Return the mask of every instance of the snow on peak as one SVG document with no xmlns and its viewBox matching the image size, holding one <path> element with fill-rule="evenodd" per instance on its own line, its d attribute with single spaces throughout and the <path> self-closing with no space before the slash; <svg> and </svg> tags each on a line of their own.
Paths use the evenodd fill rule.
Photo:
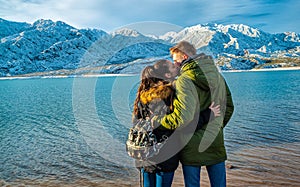
<svg viewBox="0 0 300 187">
<path fill-rule="evenodd" d="M 262 47 L 257 50 L 261 52 L 263 53 L 266 53 L 267 51 L 267 49 L 265 45 L 262 46 Z"/>
<path fill-rule="evenodd" d="M 185 30 L 189 32 L 190 32 L 197 31 L 195 32 L 202 31 L 207 31 L 210 29 L 206 26 L 204 26 L 200 24 L 197 25 L 188 27 L 183 30 Z"/>
<path fill-rule="evenodd" d="M 199 47 L 207 46 L 213 37 L 213 36 L 215 33 L 216 32 L 211 30 L 207 27 L 205 27 L 201 25 L 197 25 L 189 27 L 188 27 L 179 32 L 171 41 L 173 43 L 177 43 L 180 41 L 184 40 L 188 41 L 193 44 L 196 48 L 201 48 Z"/>
<path fill-rule="evenodd" d="M 227 43 L 222 45 L 224 45 L 224 48 L 228 48 L 229 46 L 233 46 L 236 48 L 234 49 L 239 49 L 239 44 L 237 40 L 237 38 L 232 37 L 229 33 L 230 39 L 231 40 Z"/>
<path fill-rule="evenodd" d="M 55 23 L 51 20 L 48 20 L 40 19 L 36 21 L 32 24 L 32 26 L 37 28 L 42 27 L 47 27 L 55 25 L 53 24 Z"/>
<path fill-rule="evenodd" d="M 167 41 L 171 41 L 173 37 L 174 38 L 178 33 L 174 31 L 169 31 L 171 32 L 168 32 L 163 35 L 158 37 L 160 39 Z"/>
<path fill-rule="evenodd" d="M 284 40 L 287 41 L 300 42 L 300 35 L 295 33 L 296 32 L 284 32 L 284 33 L 286 36 Z"/>
<path fill-rule="evenodd" d="M 61 21 L 54 22 L 51 20 L 40 19 L 40 20 L 35 21 L 32 25 L 33 28 L 37 28 L 35 29 L 42 31 L 40 30 L 55 28 L 53 27 L 62 28 L 73 29 L 75 28 Z"/>
<path fill-rule="evenodd" d="M 128 36 L 137 37 L 143 35 L 135 30 L 127 28 L 122 28 L 120 29 L 119 29 L 113 32 L 112 34 L 113 36 L 118 35 Z"/>
<path fill-rule="evenodd" d="M 241 24 L 232 24 L 226 25 L 218 24 L 220 25 L 216 25 L 216 28 L 221 32 L 225 33 L 225 34 L 229 32 L 229 29 L 231 29 L 239 32 L 245 35 L 252 37 L 259 37 L 260 35 L 260 31 L 257 29 L 255 29 L 249 26 Z"/>
</svg>

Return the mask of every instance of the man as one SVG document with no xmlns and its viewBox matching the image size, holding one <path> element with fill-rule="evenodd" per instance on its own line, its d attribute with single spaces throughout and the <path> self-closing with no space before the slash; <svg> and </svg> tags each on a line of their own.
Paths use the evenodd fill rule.
<svg viewBox="0 0 300 187">
<path fill-rule="evenodd" d="M 168 129 L 178 129 L 182 132 L 180 137 L 183 148 L 180 153 L 180 159 L 183 169 L 185 187 L 191 187 L 200 186 L 200 176 L 201 166 L 206 166 L 209 176 L 211 186 L 226 186 L 226 178 L 225 161 L 227 158 L 224 141 L 223 129 L 230 119 L 233 113 L 234 107 L 230 91 L 223 77 L 219 72 L 213 61 L 212 57 L 204 54 L 196 55 L 196 50 L 194 46 L 186 41 L 183 41 L 169 49 L 175 64 L 180 67 L 180 73 L 176 82 L 176 94 L 173 103 L 174 108 L 172 113 L 164 116 L 156 116 L 151 119 L 154 126 L 162 126 Z M 209 107 L 212 102 L 221 107 L 221 116 L 215 118 L 200 128 L 197 128 L 199 113 Z"/>
</svg>

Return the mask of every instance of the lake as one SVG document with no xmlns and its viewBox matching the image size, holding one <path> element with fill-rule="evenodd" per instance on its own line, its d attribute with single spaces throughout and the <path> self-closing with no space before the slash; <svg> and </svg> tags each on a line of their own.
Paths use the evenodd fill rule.
<svg viewBox="0 0 300 187">
<path fill-rule="evenodd" d="M 100 186 L 104 184 L 116 186 L 128 186 L 138 183 L 139 177 L 133 161 L 125 152 L 125 142 L 130 125 L 132 106 L 140 76 L 100 76 L 102 77 L 78 78 L 44 78 L 0 80 L 0 186 L 10 185 L 15 186 L 25 185 L 32 186 Z M 235 111 L 231 120 L 225 129 L 225 138 L 228 155 L 227 166 L 228 186 L 237 186 L 241 185 L 254 186 L 297 186 L 300 182 L 300 102 L 300 70 L 291 70 L 289 71 L 234 72 L 224 72 L 223 74 L 231 90 L 235 106 Z M 174 183 L 179 185 L 181 179 L 176 179 Z M 204 182 L 208 179 L 203 177 Z"/>
</svg>

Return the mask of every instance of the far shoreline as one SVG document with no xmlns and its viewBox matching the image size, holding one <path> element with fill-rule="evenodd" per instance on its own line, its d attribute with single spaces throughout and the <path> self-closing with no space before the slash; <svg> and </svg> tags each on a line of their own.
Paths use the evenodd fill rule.
<svg viewBox="0 0 300 187">
<path fill-rule="evenodd" d="M 120 76 L 135 76 L 139 74 L 135 73 L 131 73 L 133 74 L 126 73 L 128 74 L 91 74 L 71 75 L 40 75 L 30 76 L 26 76 L 26 74 L 21 76 L 14 76 L 0 77 L 0 80 L 6 80 L 25 79 L 40 79 L 59 78 L 94 78 L 101 77 Z M 296 66 L 298 67 L 291 67 L 271 68 L 258 69 L 244 70 L 219 70 L 223 73 L 228 73 L 247 72 L 258 72 L 277 71 L 296 70 L 300 70 L 300 66 Z"/>
<path fill-rule="evenodd" d="M 119 77 L 134 76 L 138 74 L 83 74 L 81 75 L 46 75 L 28 76 L 14 76 L 0 77 L 0 80 L 7 80 L 24 79 L 49 79 L 54 78 L 52 79 L 67 78 L 89 78 L 106 77 L 112 77 L 121 76 Z"/>
<path fill-rule="evenodd" d="M 231 73 L 234 72 L 232 73 L 239 72 L 261 72 L 274 71 L 278 71 L 293 70 L 300 70 L 300 66 L 296 66 L 298 67 L 289 67 L 273 68 L 268 68 L 258 69 L 242 70 L 225 70 L 220 72 L 227 72 Z"/>
</svg>

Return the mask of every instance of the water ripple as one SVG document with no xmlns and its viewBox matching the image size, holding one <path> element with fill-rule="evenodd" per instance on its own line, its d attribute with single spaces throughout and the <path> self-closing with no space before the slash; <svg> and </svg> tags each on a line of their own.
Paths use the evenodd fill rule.
<svg viewBox="0 0 300 187">
<path fill-rule="evenodd" d="M 110 185 L 129 186 L 138 182 L 138 174 L 134 166 L 128 167 L 118 165 L 103 158 L 101 150 L 110 153 L 113 158 L 122 160 L 126 153 L 118 155 L 114 154 L 118 150 L 109 142 L 104 142 L 106 146 L 95 150 L 84 138 L 94 139 L 97 146 L 97 140 L 108 141 L 95 132 L 101 132 L 117 139 L 122 144 L 126 138 L 131 118 L 130 112 L 125 110 L 133 106 L 125 106 L 125 99 L 129 99 L 131 104 L 135 96 L 134 90 L 128 98 L 120 98 L 112 107 L 112 86 L 114 82 L 113 78 L 100 79 L 96 86 L 95 93 L 96 97 L 94 103 L 98 115 L 91 115 L 89 111 L 83 107 L 91 99 L 82 92 L 82 96 L 74 106 L 72 100 L 72 79 L 57 79 L 0 81 L 0 121 L 0 148 L 0 186 L 106 186 Z M 228 164 L 233 166 L 228 169 L 228 185 L 233 186 L 297 186 L 300 182 L 300 154 L 299 150 L 300 134 L 300 111 L 298 99 L 300 92 L 299 72 L 288 72 L 274 76 L 267 76 L 263 73 L 254 73 L 226 74 L 228 83 L 231 88 L 236 108 L 230 123 L 225 128 L 225 141 L 228 152 Z M 83 134 L 77 124 L 84 124 L 83 127 L 98 130 L 90 134 Z M 75 120 L 73 109 L 86 114 L 79 120 Z M 89 84 L 89 79 L 84 79 L 85 84 Z M 98 124 L 99 120 L 103 123 L 103 127 Z M 207 177 L 203 177 L 203 181 L 207 181 Z M 207 186 L 205 182 L 203 186 Z"/>
</svg>

